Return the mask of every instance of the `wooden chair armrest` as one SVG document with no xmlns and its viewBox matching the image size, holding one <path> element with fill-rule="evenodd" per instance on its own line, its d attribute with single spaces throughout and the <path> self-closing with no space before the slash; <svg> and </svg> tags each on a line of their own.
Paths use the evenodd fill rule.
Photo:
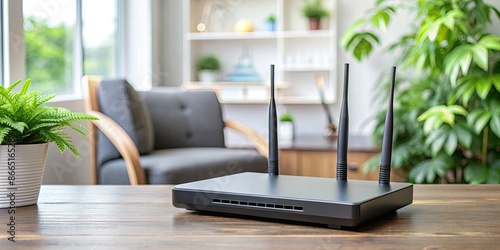
<svg viewBox="0 0 500 250">
<path fill-rule="evenodd" d="M 241 123 L 234 121 L 225 121 L 224 123 L 225 127 L 232 129 L 238 132 L 246 137 L 250 140 L 257 151 L 263 155 L 267 157 L 268 157 L 268 144 L 264 137 L 261 136 L 258 132 L 247 126 Z"/>
<path fill-rule="evenodd" d="M 93 120 L 92 123 L 100 130 L 101 130 L 104 134 L 112 143 L 117 149 L 125 161 L 130 183 L 132 185 L 136 185 L 145 184 L 145 176 L 144 171 L 140 163 L 139 158 L 139 153 L 134 143 L 130 137 L 125 131 L 122 127 L 109 117 L 104 114 L 100 112 L 94 111 L 87 111 L 87 113 L 96 117 L 100 120 Z"/>
</svg>

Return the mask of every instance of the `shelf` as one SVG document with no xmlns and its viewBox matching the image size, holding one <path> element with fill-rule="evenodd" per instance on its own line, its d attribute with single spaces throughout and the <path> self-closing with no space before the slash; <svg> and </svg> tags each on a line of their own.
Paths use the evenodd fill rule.
<svg viewBox="0 0 500 250">
<path fill-rule="evenodd" d="M 189 82 L 185 84 L 184 85 L 185 88 L 190 89 L 202 89 L 225 88 L 245 88 L 260 87 L 264 87 L 269 88 L 269 83 L 259 82 L 225 82 L 221 81 L 215 82 L 199 82 L 193 81 L 195 82 Z M 288 87 L 285 83 L 276 83 L 275 86 L 276 89 L 284 89 Z"/>
<path fill-rule="evenodd" d="M 319 96 L 315 82 L 317 75 L 323 75 L 325 95 L 329 104 L 335 103 L 337 94 L 337 74 L 336 70 L 337 50 L 337 28 L 335 11 L 337 3 L 333 0 L 324 0 L 322 4 L 330 10 L 331 16 L 327 19 L 322 20 L 322 30 L 309 30 L 308 20 L 301 13 L 304 0 L 268 0 L 238 1 L 230 8 L 221 8 L 217 5 L 212 5 L 212 12 L 206 16 L 207 30 L 203 32 L 198 32 L 197 27 L 210 1 L 198 0 L 184 1 L 185 22 L 184 31 L 184 58 L 183 87 L 187 89 L 204 89 L 216 91 L 221 103 L 234 104 L 268 104 L 270 79 L 269 68 L 270 63 L 276 65 L 274 75 L 277 89 L 275 94 L 277 102 L 281 104 L 320 104 Z M 199 56 L 206 54 L 214 54 L 221 60 L 221 74 L 225 76 L 235 72 L 242 55 L 248 55 L 245 62 L 248 69 L 259 77 L 262 82 L 233 82 L 223 81 L 210 84 L 197 82 L 198 77 L 194 63 Z M 234 24 L 241 19 L 248 19 L 253 25 L 253 31 L 244 33 L 234 32 Z M 268 31 L 265 21 L 269 14 L 276 14 L 276 31 Z M 214 8 L 221 12 L 225 15 L 217 15 Z"/>
<path fill-rule="evenodd" d="M 237 40 L 258 39 L 276 39 L 277 37 L 276 32 L 249 32 L 245 33 L 229 32 L 193 32 L 186 34 L 186 39 L 189 40 Z"/>
<path fill-rule="evenodd" d="M 279 37 L 288 38 L 330 38 L 332 34 L 331 35 L 331 31 L 327 30 L 303 30 L 301 31 L 287 31 L 279 32 L 278 35 Z"/>
<path fill-rule="evenodd" d="M 298 72 L 327 72 L 331 70 L 332 66 L 319 66 L 312 64 L 300 64 L 296 65 L 282 65 L 282 69 L 283 71 Z"/>
<path fill-rule="evenodd" d="M 315 31 L 307 30 L 303 30 L 301 31 L 285 31 L 267 32 L 265 31 L 240 33 L 236 32 L 191 32 L 186 34 L 186 39 L 194 41 L 197 40 L 230 40 L 263 39 L 293 38 L 328 38 L 331 36 L 331 32 L 328 30 L 319 30 Z"/>
</svg>

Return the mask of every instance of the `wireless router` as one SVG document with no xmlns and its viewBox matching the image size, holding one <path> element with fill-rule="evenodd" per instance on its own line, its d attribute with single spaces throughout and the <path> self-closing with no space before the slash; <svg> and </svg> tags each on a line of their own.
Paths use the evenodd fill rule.
<svg viewBox="0 0 500 250">
<path fill-rule="evenodd" d="M 406 183 L 390 183 L 390 170 L 392 139 L 392 110 L 396 67 L 393 68 L 389 107 L 387 113 L 383 142 L 379 181 L 347 180 L 348 104 L 347 106 L 348 77 L 349 65 L 345 63 L 343 100 L 339 122 L 337 178 L 327 178 L 300 176 L 279 175 L 276 106 L 274 98 L 274 65 L 271 65 L 271 93 L 269 111 L 269 174 L 247 172 L 177 185 L 172 188 L 172 200 L 175 207 L 191 210 L 206 211 L 227 214 L 233 214 L 285 220 L 324 224 L 331 228 L 353 227 L 382 215 L 396 210 L 412 203 L 413 199 L 413 185 Z"/>
</svg>

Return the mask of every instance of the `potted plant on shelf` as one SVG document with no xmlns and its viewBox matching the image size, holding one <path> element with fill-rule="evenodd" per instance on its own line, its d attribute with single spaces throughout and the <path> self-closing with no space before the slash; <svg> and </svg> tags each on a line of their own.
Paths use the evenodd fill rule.
<svg viewBox="0 0 500 250">
<path fill-rule="evenodd" d="M 198 77 L 200 82 L 215 82 L 219 80 L 221 64 L 217 56 L 213 55 L 203 55 L 199 57 L 198 57 L 195 64 L 196 69 L 198 73 Z"/>
<path fill-rule="evenodd" d="M 279 131 L 278 136 L 279 134 L 279 139 L 282 140 L 288 141 L 293 140 L 294 136 L 294 118 L 292 113 L 287 112 L 280 115 Z"/>
<path fill-rule="evenodd" d="M 321 19 L 329 16 L 329 11 L 325 6 L 324 8 L 322 0 L 308 0 L 305 4 L 302 9 L 302 12 L 305 17 L 309 19 L 309 25 L 311 30 L 318 30 L 320 29 L 320 25 Z"/>
<path fill-rule="evenodd" d="M 376 7 L 370 10 L 370 15 L 357 21 L 351 25 L 341 39 L 342 46 L 358 60 L 366 58 L 383 35 L 379 32 L 386 29 L 394 15 L 401 11 L 412 18 L 413 25 L 405 28 L 405 32 L 393 44 L 389 45 L 389 51 L 397 53 L 396 64 L 401 65 L 395 90 L 394 115 L 394 144 L 392 165 L 407 172 L 409 181 L 417 183 L 500 183 L 500 35 L 488 31 L 487 26 L 499 20 L 500 13 L 498 9 L 482 0 L 464 0 L 462 1 L 419 1 L 400 3 L 396 1 L 377 1 Z M 381 110 L 375 118 L 377 124 L 374 133 L 374 138 L 381 143 L 385 116 L 385 110 Z M 387 100 L 388 80 L 381 78 L 382 94 L 374 95 L 381 101 Z M 375 169 L 380 161 L 374 158 L 366 167 Z"/>
<path fill-rule="evenodd" d="M 56 95 L 42 95 L 38 92 L 28 92 L 31 80 L 27 79 L 18 93 L 14 89 L 22 80 L 17 81 L 7 88 L 0 85 L 0 187 L 2 187 L 0 199 L 0 208 L 8 208 L 36 204 L 42 180 L 48 146 L 48 142 L 54 142 L 63 153 L 67 148 L 78 157 L 78 152 L 71 139 L 63 130 L 69 128 L 85 136 L 85 127 L 76 121 L 83 120 L 97 120 L 94 116 L 72 111 L 62 108 L 45 106 L 44 104 Z"/>
<path fill-rule="evenodd" d="M 276 29 L 276 16 L 274 14 L 270 14 L 266 19 L 267 30 L 270 31 L 275 31 Z"/>
</svg>

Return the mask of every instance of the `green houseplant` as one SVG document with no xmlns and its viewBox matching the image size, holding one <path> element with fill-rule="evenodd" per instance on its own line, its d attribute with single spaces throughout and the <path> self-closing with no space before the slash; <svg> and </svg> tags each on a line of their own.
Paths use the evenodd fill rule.
<svg viewBox="0 0 500 250">
<path fill-rule="evenodd" d="M 313 30 L 319 30 L 320 28 L 320 23 L 321 19 L 329 16 L 329 10 L 325 7 L 323 5 L 323 1 L 321 0 L 307 0 L 304 5 L 302 9 L 302 12 L 303 16 L 309 19 L 310 29 Z"/>
<path fill-rule="evenodd" d="M 210 54 L 206 54 L 208 55 L 202 55 L 197 58 L 195 64 L 196 69 L 198 73 L 199 79 L 202 82 L 213 82 L 217 81 L 220 73 L 221 65 L 220 61 L 217 56 Z"/>
<path fill-rule="evenodd" d="M 285 141 L 289 140 L 293 140 L 295 128 L 294 127 L 294 117 L 292 113 L 288 112 L 281 114 L 279 118 L 279 133 L 278 133 L 280 140 L 285 140 Z"/>
<path fill-rule="evenodd" d="M 270 31 L 275 31 L 276 27 L 276 16 L 274 14 L 270 14 L 266 19 L 267 30 Z"/>
<path fill-rule="evenodd" d="M 388 27 L 393 16 L 400 11 L 406 11 L 414 21 L 412 26 L 392 44 L 388 45 L 388 53 L 397 54 L 395 64 L 400 65 L 395 96 L 393 167 L 405 170 L 408 174 L 408 180 L 417 183 L 500 183 L 500 38 L 498 34 L 488 33 L 486 28 L 493 18 L 499 18 L 500 14 L 497 9 L 481 0 L 403 1 L 391 1 L 379 0 L 367 16 L 353 23 L 344 34 L 340 44 L 357 59 L 361 60 L 370 55 L 374 46 L 380 43 L 380 38 L 383 30 Z M 374 137 L 379 143 L 382 136 L 385 109 L 375 116 L 376 124 Z M 378 87 L 378 101 L 387 100 L 388 80 L 384 74 Z M 374 158 L 365 167 L 375 170 L 379 158 Z"/>
<path fill-rule="evenodd" d="M 70 128 L 85 136 L 85 127 L 76 121 L 81 120 L 97 120 L 94 116 L 71 111 L 63 108 L 44 106 L 46 102 L 55 97 L 55 95 L 42 95 L 38 92 L 28 92 L 31 80 L 27 79 L 18 92 L 13 90 L 21 83 L 20 79 L 7 88 L 0 85 L 0 166 L 2 173 L 9 175 L 0 179 L 0 185 L 15 188 L 9 199 L 5 200 L 0 199 L 0 208 L 11 207 L 13 202 L 18 206 L 36 204 L 43 174 L 48 143 L 53 141 L 63 153 L 67 148 L 78 157 L 78 152 L 71 139 L 65 132 L 64 128 Z"/>
</svg>

